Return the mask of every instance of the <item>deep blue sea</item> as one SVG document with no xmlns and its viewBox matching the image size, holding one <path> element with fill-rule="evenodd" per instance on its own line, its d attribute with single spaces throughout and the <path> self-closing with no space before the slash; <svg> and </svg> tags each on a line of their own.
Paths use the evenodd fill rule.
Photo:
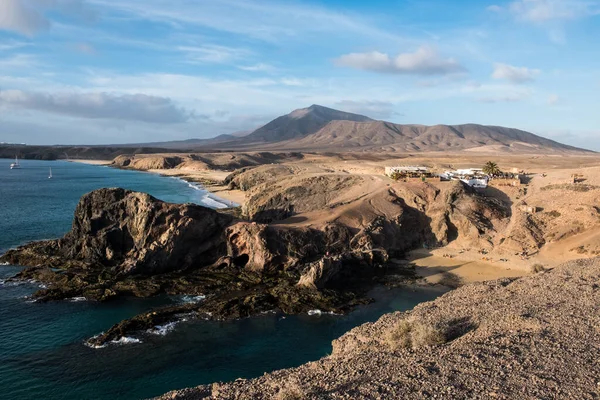
<svg viewBox="0 0 600 400">
<path fill-rule="evenodd" d="M 177 324 L 162 335 L 144 333 L 136 334 L 131 343 L 110 345 L 99 350 L 84 346 L 84 340 L 107 329 L 114 323 L 154 307 L 187 300 L 183 298 L 163 296 L 151 299 L 124 299 L 103 304 L 83 301 L 67 301 L 42 304 L 29 302 L 27 297 L 38 288 L 32 284 L 15 285 L 1 283 L 6 278 L 20 271 L 16 266 L 0 266 L 0 395 L 2 399 L 20 400 L 31 399 L 141 399 L 159 395 L 170 390 L 213 382 L 255 377 L 272 370 L 295 366 L 322 357 L 331 351 L 331 341 L 353 327 L 368 321 L 374 321 L 386 312 L 409 309 L 418 303 L 438 297 L 443 291 L 435 289 L 378 289 L 372 293 L 379 301 L 344 316 L 324 315 L 281 316 L 272 314 L 231 322 L 188 321 Z M 0 159 L 0 253 L 28 241 L 60 237 L 70 229 L 74 209 L 81 195 L 95 189 L 105 187 L 121 187 L 146 192 L 160 199 L 171 202 L 192 202 L 218 208 L 224 204 L 201 188 L 176 179 L 145 173 L 58 161 L 21 161 L 22 170 L 9 170 L 10 160 Z M 47 179 L 50 166 L 54 178 Z"/>
</svg>

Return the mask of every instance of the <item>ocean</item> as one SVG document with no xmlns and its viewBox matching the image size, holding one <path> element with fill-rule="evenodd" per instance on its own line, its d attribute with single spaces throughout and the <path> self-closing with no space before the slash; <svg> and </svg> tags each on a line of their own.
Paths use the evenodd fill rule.
<svg viewBox="0 0 600 400">
<path fill-rule="evenodd" d="M 100 349 L 93 349 L 84 345 L 84 341 L 123 319 L 155 307 L 187 301 L 202 301 L 178 296 L 161 296 L 149 299 L 122 299 L 102 304 L 84 301 L 65 301 L 42 304 L 30 302 L 27 298 L 39 287 L 35 284 L 10 284 L 3 281 L 21 270 L 15 266 L 0 266 L 0 399 L 22 400 L 35 398 L 52 399 L 141 399 L 159 395 L 171 390 L 213 382 L 256 377 L 273 370 L 295 366 L 323 357 L 331 351 L 331 341 L 357 325 L 377 319 L 386 312 L 410 309 L 420 302 L 432 300 L 444 292 L 434 288 L 375 289 L 372 294 L 378 301 L 343 316 L 321 314 L 290 316 L 271 314 L 230 322 L 218 322 L 198 320 L 186 321 L 137 334 L 120 343 L 114 343 Z M 73 213 L 80 196 L 92 190 L 104 187 L 119 187 L 146 192 L 162 200 L 177 203 L 190 202 L 216 208 L 225 207 L 226 203 L 197 186 L 177 179 L 147 173 L 59 161 L 21 161 L 22 169 L 9 170 L 10 160 L 0 160 L 0 253 L 29 241 L 61 237 L 70 229 Z M 51 166 L 53 179 L 47 178 Z"/>
</svg>

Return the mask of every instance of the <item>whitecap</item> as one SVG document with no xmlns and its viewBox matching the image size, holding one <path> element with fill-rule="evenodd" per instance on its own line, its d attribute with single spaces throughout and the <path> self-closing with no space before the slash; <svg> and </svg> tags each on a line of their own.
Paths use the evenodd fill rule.
<svg viewBox="0 0 600 400">
<path fill-rule="evenodd" d="M 198 303 L 202 301 L 207 297 L 203 295 L 192 296 L 190 295 L 185 295 L 181 297 L 181 302 L 184 303 L 192 303 L 190 304 Z"/>
<path fill-rule="evenodd" d="M 87 298 L 85 297 L 74 297 L 69 300 L 72 302 L 78 302 L 87 301 Z"/>
<path fill-rule="evenodd" d="M 95 349 L 99 349 L 104 348 L 108 345 L 106 343 L 99 345 L 91 344 L 90 341 L 97 338 L 103 334 L 105 333 L 103 332 L 102 332 L 97 335 L 93 336 L 91 339 L 87 340 L 84 341 L 84 345 L 90 348 Z"/>
<path fill-rule="evenodd" d="M 332 311 L 326 312 L 324 312 L 318 309 L 313 309 L 315 310 L 310 310 L 306 313 L 310 316 L 320 316 L 325 314 L 326 315 L 340 315 L 342 314 L 337 314 Z"/>
<path fill-rule="evenodd" d="M 201 198 L 201 202 L 207 206 L 212 208 L 221 209 L 227 208 L 231 206 L 228 204 L 215 199 L 208 194 L 207 194 Z"/>
<path fill-rule="evenodd" d="M 11 265 L 7 262 L 0 262 L 0 266 L 6 266 Z"/>
<path fill-rule="evenodd" d="M 108 344 L 96 345 L 92 344 L 87 341 L 85 341 L 84 344 L 86 346 L 93 349 L 101 349 L 106 347 L 107 345 Z"/>
<path fill-rule="evenodd" d="M 179 321 L 173 321 L 175 322 L 171 322 L 164 325 L 158 325 L 153 328 L 147 330 L 147 333 L 157 335 L 164 336 L 168 334 L 169 332 L 173 331 L 175 327 Z"/>
<path fill-rule="evenodd" d="M 136 338 L 123 336 L 117 340 L 113 340 L 109 343 L 121 345 L 130 344 L 142 343 L 142 341 L 141 340 Z"/>
</svg>

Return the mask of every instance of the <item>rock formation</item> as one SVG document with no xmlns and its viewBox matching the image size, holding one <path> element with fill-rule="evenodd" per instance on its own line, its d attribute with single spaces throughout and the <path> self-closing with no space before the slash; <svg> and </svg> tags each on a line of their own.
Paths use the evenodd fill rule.
<svg viewBox="0 0 600 400">
<path fill-rule="evenodd" d="M 35 293 L 34 297 L 41 301 L 80 297 L 102 301 L 121 296 L 147 297 L 162 293 L 177 294 L 206 295 L 208 299 L 200 304 L 160 309 L 124 321 L 93 341 L 97 345 L 116 338 L 125 331 L 163 322 L 178 314 L 191 312 L 215 318 L 240 318 L 275 309 L 288 313 L 298 313 L 318 308 L 324 311 L 344 312 L 356 304 L 366 301 L 361 295 L 387 267 L 389 257 L 402 257 L 405 252 L 422 246 L 444 244 L 461 236 L 473 242 L 484 241 L 507 216 L 506 207 L 457 183 L 442 191 L 426 183 L 400 188 L 388 188 L 356 197 L 347 189 L 365 182 L 365 178 L 331 174 L 312 178 L 286 179 L 276 182 L 267 180 L 252 188 L 253 192 L 246 209 L 254 221 L 242 221 L 203 206 L 167 204 L 146 194 L 119 189 L 103 189 L 84 195 L 76 209 L 71 231 L 61 239 L 28 244 L 5 254 L 0 261 L 27 266 L 15 279 L 31 279 L 43 282 L 49 287 Z M 260 223 L 266 220 L 278 221 L 294 214 L 295 210 L 339 210 L 311 227 Z"/>
<path fill-rule="evenodd" d="M 101 189 L 83 196 L 76 209 L 71 231 L 61 239 L 31 244 L 5 254 L 2 259 L 11 263 L 35 267 L 42 266 L 60 268 L 66 266 L 80 266 L 87 269 L 109 270 L 113 275 L 149 275 L 203 267 L 212 264 L 227 252 L 223 237 L 224 228 L 231 222 L 232 218 L 208 208 L 191 204 L 179 205 L 164 203 L 147 194 L 120 189 Z"/>
</svg>

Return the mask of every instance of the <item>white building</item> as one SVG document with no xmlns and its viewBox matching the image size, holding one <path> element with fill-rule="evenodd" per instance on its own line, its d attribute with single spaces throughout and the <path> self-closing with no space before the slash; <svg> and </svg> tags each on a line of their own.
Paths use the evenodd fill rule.
<svg viewBox="0 0 600 400">
<path fill-rule="evenodd" d="M 429 173 L 429 168 L 420 166 L 396 166 L 394 167 L 385 167 L 385 175 L 390 176 L 395 173 L 410 175 L 418 175 L 425 174 Z"/>
<path fill-rule="evenodd" d="M 442 180 L 459 180 L 472 187 L 477 188 L 487 188 L 489 181 L 489 176 L 483 173 L 483 170 L 479 168 L 471 168 L 467 169 L 459 169 L 452 171 L 446 171 L 442 174 L 440 176 Z"/>
</svg>

